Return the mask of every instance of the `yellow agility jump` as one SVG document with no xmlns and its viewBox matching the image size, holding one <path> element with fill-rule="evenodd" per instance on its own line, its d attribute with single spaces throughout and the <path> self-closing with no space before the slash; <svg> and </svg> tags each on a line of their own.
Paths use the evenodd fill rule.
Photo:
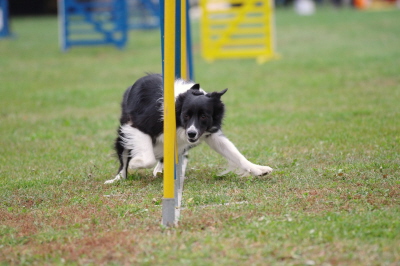
<svg viewBox="0 0 400 266">
<path fill-rule="evenodd" d="M 202 13 L 201 22 L 201 37 L 202 55 L 206 60 L 211 61 L 224 58 L 256 58 L 260 64 L 268 60 L 277 58 L 278 56 L 275 52 L 274 35 L 273 0 L 203 0 L 201 2 Z"/>
</svg>

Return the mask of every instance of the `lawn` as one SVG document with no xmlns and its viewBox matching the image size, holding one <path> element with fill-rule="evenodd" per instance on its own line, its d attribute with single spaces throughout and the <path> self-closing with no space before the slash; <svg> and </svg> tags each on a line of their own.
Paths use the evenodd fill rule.
<svg viewBox="0 0 400 266">
<path fill-rule="evenodd" d="M 359 12 L 352 10 L 335 10 L 319 9 L 313 17 L 299 17 L 290 9 L 277 11 L 276 18 L 278 52 L 282 59 L 259 65 L 253 60 L 225 60 L 207 63 L 200 56 L 198 24 L 194 24 L 195 78 L 206 91 L 230 89 L 223 97 L 227 109 L 224 131 L 250 161 L 274 167 L 272 176 L 243 178 L 232 174 L 220 177 L 216 174 L 224 167 L 224 160 L 204 145 L 191 152 L 183 196 L 184 208 L 178 228 L 165 228 L 160 225 L 161 217 L 162 179 L 152 177 L 150 169 L 132 173 L 127 181 L 109 185 L 102 184 L 116 174 L 118 163 L 113 153 L 112 146 L 118 124 L 120 100 L 125 89 L 146 72 L 161 72 L 159 37 L 158 31 L 132 31 L 127 49 L 121 50 L 109 47 L 72 48 L 68 53 L 59 52 L 56 17 L 26 17 L 12 19 L 14 38 L 0 41 L 0 265 L 340 265 L 400 265 L 400 11 Z"/>
</svg>

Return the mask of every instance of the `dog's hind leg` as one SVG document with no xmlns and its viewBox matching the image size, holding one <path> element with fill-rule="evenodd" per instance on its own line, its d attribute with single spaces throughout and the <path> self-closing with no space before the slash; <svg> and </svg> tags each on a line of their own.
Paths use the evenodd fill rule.
<svg viewBox="0 0 400 266">
<path fill-rule="evenodd" d="M 245 176 L 250 174 L 255 176 L 259 176 L 266 175 L 272 172 L 273 170 L 271 167 L 258 165 L 252 163 L 245 158 L 228 138 L 224 136 L 222 132 L 218 130 L 218 132 L 212 134 L 208 137 L 205 140 L 208 145 L 217 152 L 226 158 L 230 162 L 230 167 L 225 173 L 238 168 L 239 169 L 238 173 Z"/>
<path fill-rule="evenodd" d="M 138 129 L 134 128 L 131 128 L 131 137 L 129 140 L 129 144 L 130 148 L 132 148 L 130 156 L 132 157 L 129 164 L 129 169 L 151 168 L 157 163 L 154 153 L 152 140 L 150 135 L 144 133 Z"/>
<path fill-rule="evenodd" d="M 117 174 L 114 179 L 108 180 L 103 184 L 110 184 L 120 180 L 126 179 L 128 171 L 129 162 L 131 159 L 130 155 L 131 151 L 125 148 L 123 144 L 123 139 L 120 129 L 118 132 L 119 135 L 115 142 L 115 147 L 120 162 L 120 166 Z"/>
<path fill-rule="evenodd" d="M 119 128 L 118 135 L 115 146 L 120 162 L 120 167 L 118 173 L 114 179 L 109 180 L 104 183 L 109 184 L 118 181 L 127 177 L 128 169 L 149 168 L 155 165 L 156 161 L 154 154 L 153 149 L 152 141 L 150 136 L 131 126 L 126 124 Z"/>
</svg>

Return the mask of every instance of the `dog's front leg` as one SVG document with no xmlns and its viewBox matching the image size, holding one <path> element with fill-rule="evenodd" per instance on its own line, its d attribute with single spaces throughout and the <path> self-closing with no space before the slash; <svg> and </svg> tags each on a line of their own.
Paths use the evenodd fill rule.
<svg viewBox="0 0 400 266">
<path fill-rule="evenodd" d="M 181 157 L 180 155 L 182 169 L 181 172 L 181 178 L 185 178 L 185 175 L 188 162 L 188 153 L 186 150 Z"/>
<path fill-rule="evenodd" d="M 235 146 L 227 137 L 223 135 L 222 131 L 219 130 L 218 132 L 214 133 L 207 137 L 206 136 L 205 142 L 214 150 L 226 158 L 229 162 L 233 168 L 239 168 L 244 176 L 250 174 L 256 176 L 260 176 L 268 174 L 274 170 L 268 166 L 263 166 L 254 164 L 247 160 L 239 151 Z M 232 168 L 228 170 L 233 170 Z"/>
<path fill-rule="evenodd" d="M 188 155 L 186 151 L 180 158 L 182 160 L 180 164 L 182 168 L 181 169 L 181 177 L 184 179 L 187 166 L 188 160 Z M 159 173 L 162 174 L 163 172 L 163 162 L 159 161 L 153 171 L 153 176 L 156 177 L 157 177 Z"/>
<path fill-rule="evenodd" d="M 163 163 L 162 161 L 158 161 L 158 162 L 156 166 L 153 171 L 153 176 L 156 177 L 160 174 L 160 176 L 163 172 Z"/>
</svg>

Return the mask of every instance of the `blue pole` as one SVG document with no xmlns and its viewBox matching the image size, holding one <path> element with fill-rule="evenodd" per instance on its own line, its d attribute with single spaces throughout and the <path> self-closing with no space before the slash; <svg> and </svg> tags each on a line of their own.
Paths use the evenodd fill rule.
<svg viewBox="0 0 400 266">
<path fill-rule="evenodd" d="M 186 21 L 187 25 L 186 30 L 187 54 L 188 66 L 189 72 L 189 76 L 190 80 L 194 81 L 193 62 L 192 46 L 191 35 L 191 29 L 190 16 L 189 12 L 190 6 L 189 0 L 183 0 L 186 1 Z"/>
</svg>

